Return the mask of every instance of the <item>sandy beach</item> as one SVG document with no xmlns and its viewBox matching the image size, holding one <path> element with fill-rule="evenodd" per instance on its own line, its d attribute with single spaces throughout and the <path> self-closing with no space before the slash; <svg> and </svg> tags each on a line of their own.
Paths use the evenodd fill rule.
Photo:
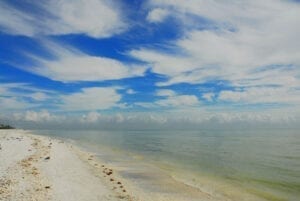
<svg viewBox="0 0 300 201">
<path fill-rule="evenodd" d="M 0 152 L 0 200 L 23 200 L 45 200 L 62 201 L 66 200 L 73 201 L 78 200 L 85 201 L 107 200 L 111 201 L 118 200 L 132 200 L 131 196 L 127 193 L 125 188 L 120 181 L 115 180 L 115 182 L 110 184 L 107 182 L 113 179 L 108 176 L 113 176 L 113 172 L 95 160 L 91 154 L 82 152 L 71 145 L 59 140 L 49 138 L 40 136 L 35 136 L 26 131 L 18 130 L 0 130 L 0 143 L 1 147 Z"/>
<path fill-rule="evenodd" d="M 142 168 L 136 167 L 112 167 L 102 162 L 92 153 L 84 151 L 70 143 L 44 136 L 33 135 L 30 131 L 18 130 L 0 130 L 0 200 L 26 201 L 33 200 L 42 201 L 46 200 L 59 201 L 90 201 L 141 200 L 216 200 L 210 195 L 190 187 L 182 183 L 172 182 L 172 178 L 169 178 L 165 175 L 161 175 L 154 170 L 153 173 L 144 174 Z M 120 176 L 119 171 L 125 171 L 129 174 L 137 176 L 137 180 L 133 182 L 128 181 Z M 139 183 L 138 177 L 149 178 L 143 180 L 148 182 Z"/>
</svg>

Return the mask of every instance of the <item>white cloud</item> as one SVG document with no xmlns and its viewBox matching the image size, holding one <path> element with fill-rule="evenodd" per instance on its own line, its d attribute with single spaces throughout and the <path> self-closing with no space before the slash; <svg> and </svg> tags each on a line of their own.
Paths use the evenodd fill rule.
<svg viewBox="0 0 300 201">
<path fill-rule="evenodd" d="M 107 37 L 124 31 L 127 27 L 118 5 L 112 2 L 108 2 L 104 0 L 89 0 L 88 2 L 83 0 L 77 0 L 70 2 L 66 0 L 53 0 L 55 1 L 39 2 L 31 2 L 30 6 L 40 10 L 43 15 L 36 15 L 28 11 L 20 10 L 5 2 L 0 2 L 0 25 L 7 33 L 15 35 L 24 35 L 28 36 L 41 35 L 51 35 L 74 34 L 84 34 L 98 38 Z"/>
<path fill-rule="evenodd" d="M 39 75 L 47 77 L 53 80 L 61 81 L 65 82 L 80 81 L 98 81 L 119 79 L 137 76 L 142 76 L 146 69 L 144 66 L 140 66 L 125 64 L 117 60 L 105 57 L 95 56 L 91 56 L 72 48 L 62 47 L 61 45 L 52 43 L 48 41 L 44 41 L 44 44 L 49 52 L 54 55 L 57 59 L 50 60 L 33 55 L 26 55 L 35 61 L 36 61 L 40 64 L 34 67 L 28 68 L 23 68 L 23 69 Z"/>
<path fill-rule="evenodd" d="M 51 121 L 57 118 L 56 117 L 56 116 L 50 114 L 48 111 L 44 110 L 39 112 L 32 111 L 28 111 L 26 112 L 24 118 L 26 119 L 24 119 L 25 121 L 40 122 L 47 121 Z"/>
<path fill-rule="evenodd" d="M 132 95 L 132 94 L 136 94 L 137 92 L 132 89 L 128 89 L 127 91 L 126 89 L 126 93 Z"/>
<path fill-rule="evenodd" d="M 35 31 L 34 24 L 30 25 L 32 21 L 35 21 L 34 16 L 31 16 L 23 12 L 16 9 L 3 1 L 1 1 L 0 4 L 0 26 L 1 30 L 5 31 L 5 32 L 18 35 L 18 34 L 22 35 L 26 35 L 30 36 L 34 35 Z M 38 21 L 36 22 L 40 24 Z"/>
<path fill-rule="evenodd" d="M 195 95 L 182 95 L 178 94 L 174 91 L 173 90 L 161 89 L 162 90 L 157 90 L 157 91 L 155 95 L 159 97 L 161 97 L 163 98 L 154 102 L 138 102 L 134 103 L 135 105 L 140 106 L 146 108 L 157 108 L 161 107 L 172 108 L 178 108 L 193 107 L 198 106 L 200 105 L 200 101 L 198 99 Z"/>
<path fill-rule="evenodd" d="M 2 95 L 4 97 L 0 97 L 2 99 L 2 110 L 14 109 L 17 110 L 24 109 L 28 109 L 32 107 L 39 106 L 36 104 L 47 100 L 50 99 L 50 95 L 56 94 L 56 92 L 50 90 L 46 90 L 34 87 L 27 83 L 3 83 L 1 84 L 0 85 L 0 96 Z"/>
<path fill-rule="evenodd" d="M 0 86 L 0 112 L 4 112 L 12 110 L 22 110 L 31 108 L 36 107 L 38 106 L 36 102 L 32 102 L 28 100 L 28 98 L 32 99 L 36 101 L 42 101 L 43 98 L 46 98 L 46 93 L 53 93 L 51 92 L 46 90 L 42 90 L 31 86 L 31 85 L 24 83 L 1 83 Z"/>
<path fill-rule="evenodd" d="M 210 112 L 206 111 L 201 108 L 186 108 L 188 107 L 175 110 L 170 110 L 165 112 L 137 113 L 120 113 L 108 115 L 101 115 L 96 112 L 90 112 L 82 116 L 81 114 L 70 116 L 66 116 L 59 114 L 53 114 L 46 111 L 28 111 L 21 113 L 15 113 L 4 117 L 0 115 L 1 120 L 5 120 L 5 122 L 9 122 L 18 127 L 35 128 L 85 128 L 123 129 L 142 129 L 165 128 L 171 129 L 178 128 L 192 129 L 199 128 L 242 128 L 246 126 L 254 127 L 260 127 L 260 126 L 276 128 L 284 126 L 289 126 L 299 128 L 299 110 L 296 111 L 292 108 L 284 110 L 284 112 L 281 110 L 275 109 L 264 111 L 244 111 Z"/>
<path fill-rule="evenodd" d="M 23 100 L 15 97 L 1 97 L 0 95 L 0 111 L 4 111 L 19 110 L 28 108 L 34 106 L 34 105 Z"/>
<path fill-rule="evenodd" d="M 156 104 L 160 106 L 167 107 L 188 107 L 195 106 L 199 105 L 199 101 L 197 97 L 193 95 L 175 95 L 177 96 L 172 96 L 168 97 L 165 99 L 160 100 L 156 101 Z"/>
<path fill-rule="evenodd" d="M 37 93 L 34 93 L 30 95 L 31 97 L 32 98 L 37 101 L 43 101 L 49 98 L 50 97 L 45 94 L 46 93 L 39 92 L 35 92 Z"/>
<path fill-rule="evenodd" d="M 169 11 L 165 9 L 156 8 L 156 9 L 151 10 L 148 14 L 146 19 L 150 22 L 154 23 L 158 23 L 163 21 L 169 14 Z"/>
<path fill-rule="evenodd" d="M 270 87 L 256 88 L 252 87 L 254 88 L 249 88 L 242 91 L 222 91 L 219 95 L 219 99 L 221 100 L 234 102 L 251 103 L 292 103 L 296 105 L 299 105 L 300 101 L 300 90 L 296 90 L 281 88 L 274 88 Z"/>
<path fill-rule="evenodd" d="M 95 87 L 91 88 L 85 88 L 80 92 L 74 93 L 69 95 L 65 95 L 61 96 L 62 101 L 63 105 L 60 108 L 66 111 L 70 111 L 99 110 L 108 109 L 113 107 L 118 106 L 118 103 L 121 99 L 121 95 L 118 94 L 115 88 L 108 88 Z"/>
<path fill-rule="evenodd" d="M 154 108 L 158 106 L 154 103 L 150 102 L 135 102 L 134 104 L 135 106 L 139 106 L 145 108 Z"/>
<path fill-rule="evenodd" d="M 119 102 L 121 99 L 121 95 L 116 91 L 120 88 L 114 87 L 99 87 L 83 88 L 80 92 L 72 93 L 68 95 L 63 94 L 63 93 L 44 90 L 40 90 L 29 85 L 24 83 L 11 83 L 0 85 L 0 89 L 5 93 L 0 94 L 0 106 L 1 104 L 0 112 L 4 112 L 12 110 L 15 111 L 33 110 L 39 108 L 48 108 L 50 105 L 56 109 L 54 110 L 65 111 L 82 111 L 87 110 L 91 111 L 98 110 L 108 109 L 112 107 L 123 107 L 123 104 Z M 91 120 L 96 117 L 94 113 L 90 113 L 90 114 L 86 116 L 87 120 Z M 28 113 L 28 118 L 38 116 L 42 114 Z M 19 91 L 13 91 L 16 87 Z"/>
<path fill-rule="evenodd" d="M 87 114 L 82 116 L 81 122 L 86 123 L 92 123 L 96 122 L 100 119 L 101 115 L 100 113 L 93 111 L 91 112 L 90 112 Z"/>
<path fill-rule="evenodd" d="M 108 58 L 100 57 L 96 57 L 84 55 L 70 55 L 69 57 L 65 57 L 58 61 L 48 61 L 44 62 L 44 68 L 38 68 L 35 72 L 39 74 L 52 79 L 66 82 L 71 81 L 97 81 L 106 80 L 119 79 L 134 76 L 138 76 L 143 75 L 143 68 L 139 68 L 135 66 L 127 66 L 116 60 Z"/>
<path fill-rule="evenodd" d="M 141 49 L 137 50 L 133 50 L 129 52 L 130 55 L 143 61 L 147 62 L 151 65 L 152 69 L 155 73 L 157 73 L 169 76 L 174 76 L 187 71 L 191 70 L 191 65 L 192 67 L 194 65 L 193 61 L 188 58 L 179 55 L 173 56 L 175 55 L 169 55 L 159 51 L 155 50 L 144 49 Z"/>
<path fill-rule="evenodd" d="M 300 8 L 299 4 L 291 1 L 272 1 L 268 0 L 264 1 L 255 0 L 242 2 L 235 0 L 229 3 L 224 1 L 208 1 L 190 0 L 186 1 L 174 0 L 152 0 L 148 2 L 149 10 L 158 9 L 169 10 L 169 14 L 174 16 L 178 19 L 182 20 L 182 28 L 186 31 L 182 37 L 174 41 L 172 45 L 179 50 L 177 53 L 167 53 L 162 50 L 147 48 L 142 48 L 130 51 L 129 55 L 146 62 L 150 64 L 153 72 L 167 76 L 169 79 L 163 82 L 157 83 L 158 86 L 167 86 L 179 83 L 205 83 L 209 81 L 224 80 L 231 84 L 234 87 L 257 87 L 257 90 L 263 90 L 258 93 L 262 96 L 270 95 L 275 96 L 273 100 L 278 100 L 276 93 L 267 93 L 264 88 L 266 86 L 272 86 L 281 87 L 279 94 L 286 95 L 290 95 L 295 92 L 291 99 L 290 103 L 295 104 L 294 99 L 298 100 L 299 94 L 294 89 L 300 86 L 300 42 L 298 38 L 300 34 Z M 189 22 L 196 23 L 194 16 L 202 17 L 209 20 L 209 24 L 203 26 L 201 30 L 197 29 L 197 26 L 188 26 Z M 259 100 L 270 102 L 267 97 Z M 286 103 L 290 101 L 280 99 Z"/>
<path fill-rule="evenodd" d="M 156 94 L 158 96 L 175 96 L 176 94 L 173 90 L 161 89 L 162 90 L 158 90 Z"/>
<path fill-rule="evenodd" d="M 46 110 L 36 111 L 31 110 L 27 110 L 27 111 L 15 113 L 11 114 L 10 119 L 14 121 L 15 121 L 16 124 L 18 124 L 18 122 L 30 122 L 32 126 L 33 125 L 37 125 L 44 124 L 50 126 L 47 128 L 51 128 L 50 123 L 59 123 L 64 122 L 66 121 L 66 117 L 62 115 L 57 115 L 53 114 Z"/>
<path fill-rule="evenodd" d="M 208 101 L 212 101 L 214 96 L 216 95 L 213 93 L 205 93 L 201 96 Z"/>
</svg>

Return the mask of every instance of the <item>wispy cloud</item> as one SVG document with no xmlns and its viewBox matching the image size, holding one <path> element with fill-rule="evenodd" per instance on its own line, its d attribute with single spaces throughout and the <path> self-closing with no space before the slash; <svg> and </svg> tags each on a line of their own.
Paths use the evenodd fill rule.
<svg viewBox="0 0 300 201">
<path fill-rule="evenodd" d="M 41 103 L 49 98 L 54 92 L 41 89 L 34 87 L 29 84 L 23 83 L 1 83 L 0 86 L 0 102 L 1 110 L 7 112 L 7 111 L 16 110 L 24 110 L 32 108 L 39 107 Z"/>
<path fill-rule="evenodd" d="M 43 15 L 36 16 L 33 12 L 22 10 L 8 2 L 2 1 L 0 3 L 0 27 L 6 32 L 10 34 L 17 35 L 33 36 L 40 35 L 53 35 L 76 34 L 85 34 L 97 38 L 107 37 L 124 31 L 127 27 L 126 22 L 124 21 L 125 17 L 122 15 L 118 5 L 114 2 L 109 3 L 104 0 L 92 0 L 88 1 L 80 0 L 76 0 L 71 2 L 66 0 L 56 0 L 52 1 L 40 1 L 30 2 L 28 6 L 29 6 L 40 11 Z"/>
<path fill-rule="evenodd" d="M 12 97 L 1 97 L 0 95 L 0 99 L 1 111 L 4 112 L 19 110 L 22 110 L 27 109 L 34 106 L 33 104 L 27 102 L 20 98 Z"/>
<path fill-rule="evenodd" d="M 24 83 L 11 83 L 7 84 L 0 84 L 0 104 L 2 112 L 17 111 L 21 112 L 23 111 L 30 110 L 29 117 L 31 116 L 35 117 L 40 114 L 34 113 L 34 110 L 38 110 L 43 109 L 43 115 L 46 108 L 49 108 L 50 104 L 55 111 L 66 111 L 70 112 L 85 111 L 106 110 L 110 109 L 114 107 L 123 108 L 124 104 L 120 102 L 122 95 L 118 91 L 119 87 L 94 87 L 84 88 L 80 89 L 76 92 L 66 94 L 66 93 L 59 91 L 51 91 L 41 90 L 37 88 L 32 87 L 28 84 Z M 50 116 L 53 114 L 49 114 Z"/>
<path fill-rule="evenodd" d="M 152 10 L 148 13 L 147 18 L 147 20 L 152 23 L 158 23 L 164 21 L 167 16 L 169 15 L 169 11 L 165 9 L 163 9 L 157 8 Z"/>
<path fill-rule="evenodd" d="M 110 88 L 108 87 L 104 88 L 98 87 L 95 87 L 91 88 L 84 88 L 79 92 L 68 95 L 63 95 L 60 97 L 62 101 L 63 104 L 62 104 L 60 109 L 67 111 L 84 111 L 88 110 L 89 111 L 98 110 L 109 109 L 112 107 L 117 107 L 118 103 L 121 99 L 121 95 L 119 94 L 118 93 L 116 88 Z"/>
<path fill-rule="evenodd" d="M 60 44 L 47 41 L 43 41 L 45 48 L 55 58 L 45 58 L 37 55 L 33 55 L 27 54 L 32 60 L 39 63 L 33 67 L 27 68 L 29 67 L 21 68 L 23 69 L 39 75 L 47 77 L 53 80 L 65 82 L 88 81 L 94 81 L 113 80 L 126 78 L 130 77 L 141 76 L 145 73 L 146 67 L 141 65 L 129 64 L 111 58 L 98 56 L 91 56 L 82 52 L 77 49 L 69 47 L 65 47 Z"/>
<path fill-rule="evenodd" d="M 86 125 L 102 126 L 111 125 L 134 126 L 162 126 L 169 127 L 195 125 L 193 126 L 246 122 L 264 123 L 293 122 L 300 121 L 300 39 L 300 4 L 293 1 L 269 0 L 238 1 L 166 0 L 151 0 L 121 8 L 122 1 L 92 0 L 88 1 L 80 0 L 55 0 L 51 1 L 22 1 L 17 4 L 13 1 L 0 1 L 0 33 L 0 40 L 5 46 L 1 59 L 0 109 L 2 114 L 18 113 L 10 118 L 30 125 L 46 122 L 59 125 L 65 123 L 69 126 Z M 131 6 L 141 10 L 129 12 Z M 37 48 L 30 49 L 36 44 Z M 27 37 L 15 37 L 21 35 Z"/>
<path fill-rule="evenodd" d="M 300 101 L 300 90 L 294 89 L 288 89 L 280 87 L 276 88 L 272 87 L 254 87 L 250 88 L 247 88 L 243 90 L 235 91 L 222 91 L 219 95 L 219 99 L 221 100 L 234 102 L 245 103 L 279 103 L 292 104 L 299 105 Z"/>
<path fill-rule="evenodd" d="M 240 100 L 250 100 L 253 93 L 264 98 L 256 99 L 265 102 L 270 102 L 268 95 L 274 96 L 272 102 L 294 104 L 300 95 L 294 87 L 299 86 L 300 65 L 299 44 L 300 27 L 296 25 L 300 23 L 300 5 L 290 1 L 259 1 L 243 2 L 235 1 L 231 2 L 190 0 L 183 2 L 178 0 L 172 1 L 151 0 L 147 3 L 150 9 L 149 15 L 158 8 L 169 11 L 170 15 L 182 20 L 182 29 L 186 30 L 183 36 L 171 43 L 178 51 L 172 53 L 156 48 L 142 48 L 129 51 L 129 55 L 151 64 L 153 72 L 167 76 L 168 80 L 157 84 L 157 86 L 167 86 L 182 83 L 196 84 L 209 82 L 217 80 L 225 80 L 234 87 L 256 87 L 255 90 L 249 88 L 243 92 L 224 92 L 219 96 L 214 96 L 224 101 L 224 95 L 229 93 L 233 96 L 244 96 Z M 210 22 L 208 26 L 200 29 L 196 26 L 192 27 L 184 25 L 190 20 L 197 23 L 197 19 L 204 19 Z M 280 96 L 291 97 L 290 101 L 279 98 Z M 234 98 L 227 96 L 227 100 L 235 102 Z M 288 65 L 289 69 L 281 70 Z M 211 99 L 211 96 L 205 98 Z"/>
<path fill-rule="evenodd" d="M 175 109 L 183 108 L 196 107 L 200 105 L 200 102 L 196 95 L 177 94 L 175 91 L 171 90 L 161 89 L 162 90 L 157 90 L 156 94 L 155 94 L 159 99 L 154 102 L 137 102 L 133 104 L 146 108 L 159 108 L 172 109 L 177 108 Z"/>
</svg>

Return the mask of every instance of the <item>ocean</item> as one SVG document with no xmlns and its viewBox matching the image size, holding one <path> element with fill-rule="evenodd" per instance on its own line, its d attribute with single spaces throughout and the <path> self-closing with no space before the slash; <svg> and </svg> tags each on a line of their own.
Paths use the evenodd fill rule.
<svg viewBox="0 0 300 201">
<path fill-rule="evenodd" d="M 217 194 L 227 200 L 253 200 L 292 201 L 300 200 L 300 131 L 296 129 L 260 129 L 230 130 L 212 129 L 195 131 L 179 130 L 150 130 L 128 131 L 74 130 L 35 130 L 34 133 L 60 138 L 68 139 L 90 151 L 97 153 L 100 159 L 110 164 L 121 165 L 129 164 L 140 168 L 142 164 L 149 164 L 176 181 L 181 182 L 211 194 Z M 122 177 L 129 179 L 141 179 L 140 184 L 146 184 L 150 187 L 149 178 L 131 174 L 123 171 Z M 153 186 L 158 184 L 152 181 Z"/>
</svg>

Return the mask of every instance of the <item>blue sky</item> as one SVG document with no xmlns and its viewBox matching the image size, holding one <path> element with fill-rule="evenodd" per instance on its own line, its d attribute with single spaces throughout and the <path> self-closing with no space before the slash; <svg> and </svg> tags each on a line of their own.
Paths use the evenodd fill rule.
<svg viewBox="0 0 300 201">
<path fill-rule="evenodd" d="M 50 124 L 64 122 L 71 124 L 97 124 L 105 122 L 113 125 L 118 123 L 141 122 L 145 124 L 166 124 L 170 122 L 187 122 L 191 124 L 198 124 L 215 121 L 221 123 L 246 121 L 244 122 L 274 123 L 281 122 L 294 123 L 299 121 L 300 85 L 300 5 L 298 1 L 266 0 L 240 1 L 162 0 L 132 1 L 79 0 L 25 1 L 5 0 L 0 2 L 0 118 L 12 122 L 24 122 L 30 124 Z"/>
</svg>

